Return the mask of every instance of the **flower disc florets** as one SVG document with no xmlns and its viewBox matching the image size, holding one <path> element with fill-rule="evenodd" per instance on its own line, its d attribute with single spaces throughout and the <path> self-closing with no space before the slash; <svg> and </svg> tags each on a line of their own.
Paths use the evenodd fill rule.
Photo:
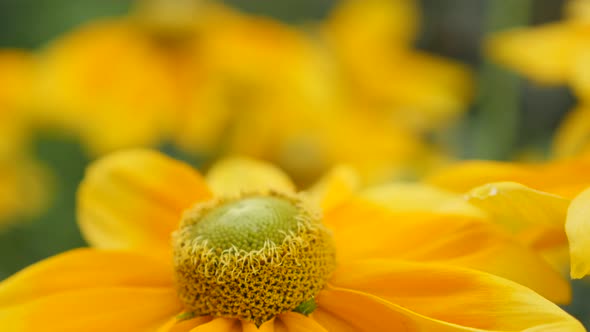
<svg viewBox="0 0 590 332">
<path fill-rule="evenodd" d="M 186 213 L 179 228 L 174 235 L 174 260 L 179 296 L 189 311 L 197 315 L 210 315 L 243 319 L 260 325 L 278 314 L 294 310 L 304 302 L 312 300 L 324 285 L 335 267 L 335 251 L 329 231 L 322 225 L 319 215 L 311 212 L 299 198 L 276 193 L 266 194 L 252 194 L 232 199 L 223 199 L 198 205 Z"/>
</svg>

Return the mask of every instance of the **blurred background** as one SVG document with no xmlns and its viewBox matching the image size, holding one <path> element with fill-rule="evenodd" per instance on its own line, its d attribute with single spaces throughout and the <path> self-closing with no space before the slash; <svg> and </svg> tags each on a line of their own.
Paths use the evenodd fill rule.
<svg viewBox="0 0 590 332">
<path fill-rule="evenodd" d="M 327 0 L 250 0 L 218 1 L 211 5 L 189 0 L 0 0 L 0 141 L 0 187 L 0 238 L 0 280 L 36 261 L 68 249 L 85 245 L 75 224 L 76 189 L 89 162 L 103 154 L 125 147 L 153 147 L 204 170 L 222 156 L 240 154 L 271 160 L 287 170 L 305 188 L 333 164 L 344 162 L 360 168 L 367 183 L 397 179 L 416 179 L 430 170 L 457 159 L 483 159 L 539 161 L 552 157 L 555 131 L 577 101 L 566 82 L 542 82 L 500 65 L 484 51 L 488 35 L 514 27 L 541 25 L 563 19 L 564 0 L 448 0 L 394 1 L 362 6 Z M 576 283 L 574 303 L 566 309 L 590 326 L 590 289 L 583 283 Z"/>
</svg>

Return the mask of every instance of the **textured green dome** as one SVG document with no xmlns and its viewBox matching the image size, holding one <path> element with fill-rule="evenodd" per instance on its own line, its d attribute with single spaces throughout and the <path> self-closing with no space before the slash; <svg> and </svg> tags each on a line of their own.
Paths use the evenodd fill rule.
<svg viewBox="0 0 590 332">
<path fill-rule="evenodd" d="M 262 250 L 266 241 L 271 241 L 276 245 L 280 245 L 287 235 L 297 231 L 299 211 L 293 203 L 285 199 L 274 197 L 252 197 L 241 200 L 226 203 L 210 211 L 201 218 L 199 222 L 192 226 L 191 233 L 195 238 L 199 237 L 207 239 L 210 247 L 223 250 L 234 247 L 248 251 Z"/>
</svg>

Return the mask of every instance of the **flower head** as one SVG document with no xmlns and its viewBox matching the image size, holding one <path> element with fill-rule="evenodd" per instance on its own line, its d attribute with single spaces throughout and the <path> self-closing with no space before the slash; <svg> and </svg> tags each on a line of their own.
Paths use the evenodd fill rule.
<svg viewBox="0 0 590 332">
<path fill-rule="evenodd" d="M 94 248 L 74 250 L 33 265 L 0 284 L 0 327 L 12 331 L 34 331 L 42 327 L 47 331 L 252 331 L 258 326 L 261 331 L 376 331 L 412 329 L 428 331 L 533 330 L 585 331 L 581 325 L 552 303 L 524 286 L 494 274 L 522 282 L 549 297 L 568 296 L 567 283 L 535 255 L 489 223 L 461 214 L 396 212 L 377 203 L 373 195 L 354 195 L 350 173 L 343 168 L 332 173 L 310 193 L 295 193 L 289 180 L 279 169 L 253 160 L 235 159 L 215 168 L 204 178 L 188 166 L 152 151 L 134 150 L 110 155 L 91 166 L 79 191 L 79 219 L 81 230 Z M 322 214 L 313 212 L 322 205 Z"/>
</svg>

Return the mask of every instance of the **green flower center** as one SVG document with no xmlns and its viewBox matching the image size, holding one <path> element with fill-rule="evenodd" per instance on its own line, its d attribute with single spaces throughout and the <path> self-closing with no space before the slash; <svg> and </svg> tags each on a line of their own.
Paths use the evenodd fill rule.
<svg viewBox="0 0 590 332">
<path fill-rule="evenodd" d="M 252 197 L 241 200 L 225 203 L 208 212 L 192 228 L 191 235 L 195 238 L 207 239 L 211 247 L 222 250 L 226 250 L 234 247 L 247 251 L 253 251 L 262 249 L 266 243 L 281 244 L 287 235 L 297 231 L 299 211 L 295 205 L 284 199 L 273 197 Z"/>
<path fill-rule="evenodd" d="M 313 299 L 326 283 L 335 267 L 335 251 L 330 233 L 322 224 L 318 214 L 312 213 L 300 198 L 273 193 L 268 195 L 249 195 L 236 199 L 209 202 L 198 205 L 184 216 L 179 228 L 174 234 L 174 263 L 179 297 L 185 305 L 187 311 L 195 315 L 209 315 L 247 320 L 259 325 L 281 313 L 293 311 L 309 314 L 314 308 Z"/>
</svg>

